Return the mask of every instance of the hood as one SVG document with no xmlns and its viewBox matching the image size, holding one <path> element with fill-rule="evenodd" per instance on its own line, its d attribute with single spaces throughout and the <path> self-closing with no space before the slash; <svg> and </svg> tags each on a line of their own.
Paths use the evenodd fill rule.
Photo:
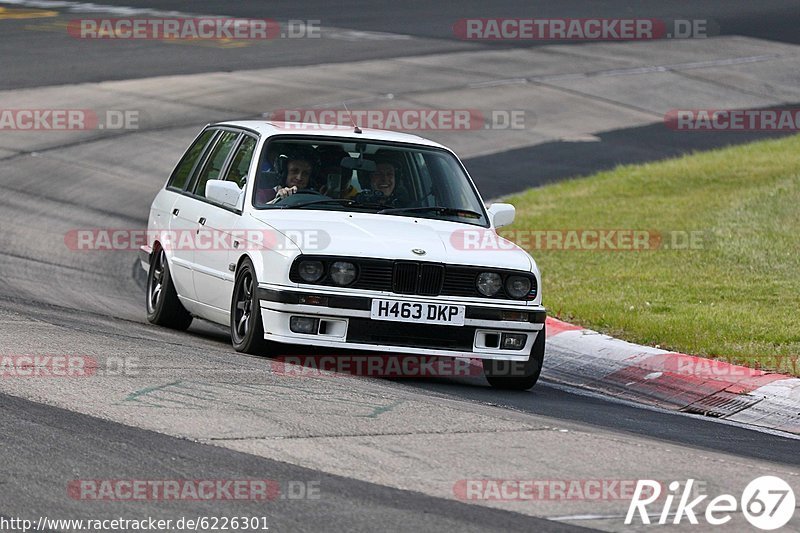
<svg viewBox="0 0 800 533">
<path fill-rule="evenodd" d="M 499 268 L 526 271 L 530 272 L 534 264 L 526 251 L 497 236 L 494 230 L 477 226 L 408 216 L 382 215 L 377 214 L 303 209 L 291 210 L 274 209 L 251 213 L 252 217 L 289 237 L 304 254 L 412 260 Z M 424 251 L 424 255 L 419 255 L 411 250 Z"/>
</svg>

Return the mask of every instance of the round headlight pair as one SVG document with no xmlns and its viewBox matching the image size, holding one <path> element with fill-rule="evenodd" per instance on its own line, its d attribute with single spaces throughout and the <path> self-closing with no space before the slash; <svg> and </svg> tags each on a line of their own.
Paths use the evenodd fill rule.
<svg viewBox="0 0 800 533">
<path fill-rule="evenodd" d="M 336 285 L 345 286 L 350 284 L 356 279 L 356 268 L 353 263 L 341 261 L 337 261 L 330 265 L 330 278 Z M 301 261 L 298 266 L 298 273 L 301 279 L 309 283 L 314 283 L 319 281 L 324 275 L 324 264 L 320 261 Z"/>
<path fill-rule="evenodd" d="M 499 274 L 491 272 L 480 273 L 477 279 L 476 285 L 479 292 L 485 296 L 490 297 L 496 296 L 503 285 L 502 278 Z M 531 289 L 531 282 L 528 277 L 512 275 L 507 278 L 505 284 L 505 289 L 508 296 L 515 299 L 521 299 L 527 296 Z"/>
</svg>

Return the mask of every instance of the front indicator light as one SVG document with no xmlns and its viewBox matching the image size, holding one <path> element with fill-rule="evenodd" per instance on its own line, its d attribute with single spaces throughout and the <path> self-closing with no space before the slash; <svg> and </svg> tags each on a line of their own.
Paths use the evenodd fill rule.
<svg viewBox="0 0 800 533">
<path fill-rule="evenodd" d="M 502 320 L 505 321 L 528 322 L 529 318 L 529 314 L 525 312 L 507 311 L 502 311 Z"/>
<path fill-rule="evenodd" d="M 328 298 L 326 297 L 315 295 L 301 295 L 298 299 L 299 304 L 311 305 L 328 306 Z"/>
</svg>

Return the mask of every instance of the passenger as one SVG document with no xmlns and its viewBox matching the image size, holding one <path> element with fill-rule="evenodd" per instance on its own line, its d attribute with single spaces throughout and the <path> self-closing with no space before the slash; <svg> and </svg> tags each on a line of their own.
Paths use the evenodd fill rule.
<svg viewBox="0 0 800 533">
<path fill-rule="evenodd" d="M 400 174 L 400 167 L 394 159 L 389 157 L 379 155 L 370 159 L 376 163 L 376 170 L 368 174 L 367 179 L 359 177 L 362 184 L 362 188 L 368 190 L 370 195 L 374 200 L 392 207 L 404 207 L 408 205 L 408 194 L 398 181 Z"/>
<path fill-rule="evenodd" d="M 370 189 L 382 192 L 384 196 L 388 198 L 392 197 L 396 188 L 396 168 L 391 162 L 385 161 L 376 161 L 376 171 L 370 174 Z"/>
</svg>

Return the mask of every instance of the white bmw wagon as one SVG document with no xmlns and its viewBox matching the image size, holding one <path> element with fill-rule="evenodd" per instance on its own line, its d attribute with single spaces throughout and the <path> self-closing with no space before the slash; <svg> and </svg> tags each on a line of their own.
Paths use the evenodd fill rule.
<svg viewBox="0 0 800 533">
<path fill-rule="evenodd" d="M 141 266 L 147 271 L 146 309 L 150 323 L 177 329 L 187 329 L 195 316 L 229 327 L 234 349 L 251 354 L 276 355 L 282 344 L 401 354 L 482 359 L 486 379 L 497 388 L 528 389 L 536 383 L 544 360 L 546 311 L 542 305 L 541 278 L 535 262 L 525 251 L 498 236 L 495 229 L 513 223 L 515 207 L 498 202 L 487 208 L 459 158 L 447 147 L 414 135 L 349 127 L 256 121 L 239 121 L 208 125 L 194 140 L 155 199 L 150 210 L 147 243 L 140 251 Z"/>
</svg>

